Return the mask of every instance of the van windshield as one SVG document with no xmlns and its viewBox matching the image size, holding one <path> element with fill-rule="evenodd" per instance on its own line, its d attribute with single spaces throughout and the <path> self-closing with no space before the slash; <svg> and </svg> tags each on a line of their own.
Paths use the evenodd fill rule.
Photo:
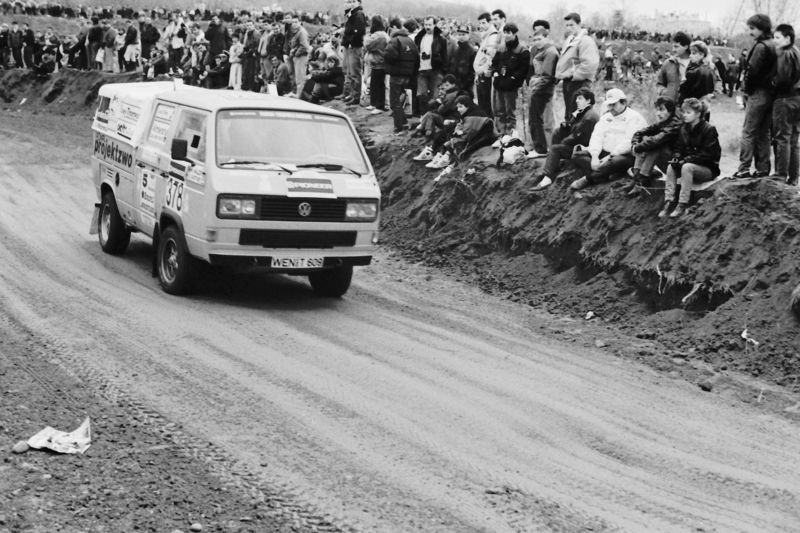
<svg viewBox="0 0 800 533">
<path fill-rule="evenodd" d="M 217 166 L 231 166 L 239 162 L 246 164 L 298 165 L 319 164 L 321 169 L 350 169 L 360 174 L 368 173 L 368 169 L 357 139 L 348 122 L 343 118 L 330 115 L 291 111 L 246 110 L 226 110 L 218 113 L 216 129 L 216 154 Z"/>
</svg>

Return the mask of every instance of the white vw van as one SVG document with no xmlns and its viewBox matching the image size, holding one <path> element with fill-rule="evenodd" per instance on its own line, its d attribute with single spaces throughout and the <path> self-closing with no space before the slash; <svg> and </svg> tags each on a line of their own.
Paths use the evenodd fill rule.
<svg viewBox="0 0 800 533">
<path fill-rule="evenodd" d="M 132 232 L 139 232 L 153 239 L 156 269 L 163 290 L 174 295 L 191 290 L 198 260 L 215 265 L 258 266 L 270 271 L 308 276 L 315 293 L 338 297 L 348 291 L 354 266 L 368 265 L 377 244 L 380 192 L 373 168 L 350 120 L 340 112 L 293 99 L 247 92 L 198 89 L 168 82 L 109 84 L 99 90 L 99 101 L 92 128 L 94 133 L 92 168 L 98 198 L 93 225 L 105 253 L 124 254 Z"/>
</svg>

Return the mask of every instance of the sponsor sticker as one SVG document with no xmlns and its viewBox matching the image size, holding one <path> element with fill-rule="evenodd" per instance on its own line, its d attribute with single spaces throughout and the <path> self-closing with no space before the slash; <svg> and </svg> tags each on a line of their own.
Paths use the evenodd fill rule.
<svg viewBox="0 0 800 533">
<path fill-rule="evenodd" d="M 117 142 L 113 139 L 101 134 L 96 134 L 94 144 L 94 155 L 104 161 L 128 168 L 132 168 L 133 164 L 133 153 L 132 148 L 122 143 Z"/>
<path fill-rule="evenodd" d="M 139 196 L 139 201 L 140 207 L 147 211 L 150 214 L 154 214 L 155 210 L 155 180 L 153 175 L 149 171 L 142 169 L 140 175 L 138 182 Z"/>
<path fill-rule="evenodd" d="M 154 120 L 153 124 L 150 131 L 148 138 L 149 141 L 160 144 L 165 144 L 167 139 L 167 135 L 170 127 L 169 123 L 158 120 Z"/>
<path fill-rule="evenodd" d="M 331 180 L 319 178 L 286 178 L 288 193 L 303 194 L 313 193 L 320 194 L 333 194 L 334 192 L 333 185 Z"/>
</svg>

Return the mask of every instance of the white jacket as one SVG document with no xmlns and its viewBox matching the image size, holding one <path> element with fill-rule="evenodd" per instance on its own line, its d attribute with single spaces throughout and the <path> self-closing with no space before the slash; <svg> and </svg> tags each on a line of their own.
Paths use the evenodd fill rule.
<svg viewBox="0 0 800 533">
<path fill-rule="evenodd" d="M 598 157 L 603 150 L 613 155 L 631 154 L 631 142 L 633 133 L 648 126 L 647 122 L 641 114 L 627 106 L 624 112 L 616 116 L 608 112 L 602 115 L 594 128 L 589 142 L 588 151 L 594 158 Z"/>
<path fill-rule="evenodd" d="M 473 68 L 476 74 L 488 76 L 491 74 L 492 60 L 499 48 L 502 38 L 499 32 L 495 29 L 493 25 L 490 25 L 486 32 L 482 36 L 481 42 L 473 63 Z"/>
</svg>

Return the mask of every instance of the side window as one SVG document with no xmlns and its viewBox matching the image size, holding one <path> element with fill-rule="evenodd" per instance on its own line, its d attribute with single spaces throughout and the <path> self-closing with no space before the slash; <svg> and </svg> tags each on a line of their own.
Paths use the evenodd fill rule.
<svg viewBox="0 0 800 533">
<path fill-rule="evenodd" d="M 155 145 L 162 149 L 166 149 L 167 139 L 172 123 L 176 111 L 175 106 L 161 103 L 157 105 L 153 120 L 147 136 L 148 143 Z"/>
<path fill-rule="evenodd" d="M 188 144 L 187 156 L 196 161 L 205 162 L 206 130 L 207 120 L 208 116 L 207 113 L 191 110 L 183 110 L 178 122 L 177 129 L 174 138 L 187 140 Z"/>
</svg>

